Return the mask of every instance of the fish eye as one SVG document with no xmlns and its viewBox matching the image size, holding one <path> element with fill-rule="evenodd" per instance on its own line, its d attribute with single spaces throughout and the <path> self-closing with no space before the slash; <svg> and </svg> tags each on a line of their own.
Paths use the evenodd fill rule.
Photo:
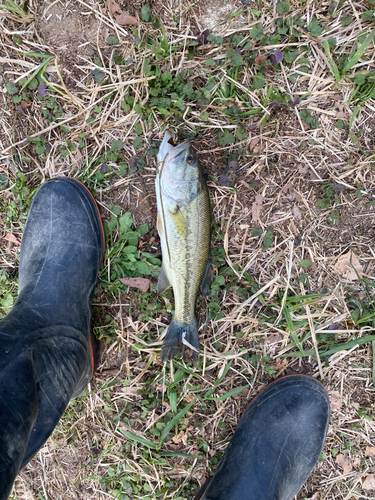
<svg viewBox="0 0 375 500">
<path fill-rule="evenodd" d="M 186 160 L 189 165 L 190 163 L 190 165 L 194 163 L 196 159 L 195 156 L 190 154 L 187 158 L 187 160 Z"/>
</svg>

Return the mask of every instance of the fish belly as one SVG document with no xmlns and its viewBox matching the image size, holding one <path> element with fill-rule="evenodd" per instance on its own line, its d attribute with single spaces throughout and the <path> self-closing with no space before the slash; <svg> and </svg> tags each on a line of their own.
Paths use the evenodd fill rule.
<svg viewBox="0 0 375 500">
<path fill-rule="evenodd" d="M 175 300 L 175 307 L 174 320 L 180 323 L 188 324 L 195 319 L 195 306 L 199 287 L 204 275 L 209 255 L 210 237 L 210 207 L 207 189 L 203 189 L 191 202 L 179 208 L 178 213 L 173 213 L 164 208 L 164 233 L 161 237 L 161 242 L 163 258 L 163 267 L 166 275 L 173 289 Z"/>
</svg>

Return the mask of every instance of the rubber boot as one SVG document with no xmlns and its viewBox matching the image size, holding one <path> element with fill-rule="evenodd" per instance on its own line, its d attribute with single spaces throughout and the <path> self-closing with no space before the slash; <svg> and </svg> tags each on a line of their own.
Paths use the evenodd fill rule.
<svg viewBox="0 0 375 500">
<path fill-rule="evenodd" d="M 330 412 L 328 396 L 323 386 L 313 378 L 302 375 L 290 375 L 277 380 L 266 387 L 249 405 L 245 411 L 226 450 L 217 470 L 205 491 L 198 494 L 195 500 L 292 500 L 306 481 L 318 460 L 326 438 Z"/>
<path fill-rule="evenodd" d="M 91 378 L 95 367 L 95 356 L 91 326 L 91 307 L 93 294 L 104 251 L 104 239 L 102 225 L 96 204 L 88 190 L 79 181 L 69 178 L 56 178 L 43 184 L 37 192 L 31 206 L 22 238 L 19 273 L 19 292 L 17 300 L 9 313 L 0 323 L 0 500 L 8 499 L 16 474 L 43 445 L 53 430 L 70 400 L 81 393 Z"/>
</svg>

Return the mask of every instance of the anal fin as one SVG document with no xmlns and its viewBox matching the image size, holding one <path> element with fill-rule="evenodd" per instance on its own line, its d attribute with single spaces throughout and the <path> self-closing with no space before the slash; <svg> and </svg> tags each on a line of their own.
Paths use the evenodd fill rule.
<svg viewBox="0 0 375 500">
<path fill-rule="evenodd" d="M 210 290 L 211 282 L 212 284 L 214 278 L 214 274 L 210 258 L 207 263 L 207 264 L 203 278 L 200 285 L 200 290 L 202 294 L 204 297 L 208 297 L 210 294 Z"/>
</svg>

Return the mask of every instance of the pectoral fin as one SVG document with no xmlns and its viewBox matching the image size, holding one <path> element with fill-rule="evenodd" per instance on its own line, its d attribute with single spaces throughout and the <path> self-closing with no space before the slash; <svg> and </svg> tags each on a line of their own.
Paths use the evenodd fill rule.
<svg viewBox="0 0 375 500">
<path fill-rule="evenodd" d="M 157 286 L 157 292 L 160 293 L 164 293 L 167 289 L 171 287 L 171 285 L 169 281 L 165 272 L 164 268 L 162 266 L 159 276 Z"/>
<path fill-rule="evenodd" d="M 210 258 L 207 264 L 203 278 L 200 285 L 200 290 L 202 294 L 204 297 L 208 297 L 210 294 L 210 286 L 214 278 L 214 274 Z"/>
<path fill-rule="evenodd" d="M 178 208 L 176 212 L 170 212 L 174 225 L 177 231 L 182 237 L 186 237 L 187 233 L 187 229 L 184 217 L 182 213 Z"/>
</svg>

